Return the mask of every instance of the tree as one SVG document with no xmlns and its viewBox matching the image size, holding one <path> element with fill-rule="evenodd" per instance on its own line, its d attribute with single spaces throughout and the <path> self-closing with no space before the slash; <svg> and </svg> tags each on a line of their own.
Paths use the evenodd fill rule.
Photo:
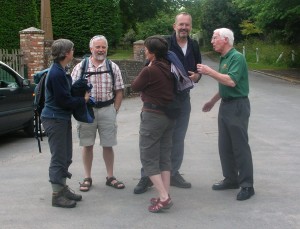
<svg viewBox="0 0 300 229">
<path fill-rule="evenodd" d="M 123 25 L 123 32 L 125 33 L 127 30 L 132 29 L 136 31 L 136 27 L 137 23 L 140 23 L 146 21 L 146 20 L 155 18 L 157 14 L 159 11 L 164 12 L 167 14 L 171 12 L 174 12 L 181 3 L 179 3 L 183 1 L 165 0 L 120 0 L 121 18 Z"/>
<path fill-rule="evenodd" d="M 150 36 L 155 35 L 166 35 L 171 34 L 173 30 L 173 26 L 175 15 L 166 14 L 163 12 L 159 12 L 155 18 L 147 20 L 147 21 L 141 23 L 137 23 L 137 28 L 138 34 L 136 38 L 139 40 L 140 39 L 144 40 L 145 39 Z"/>
<path fill-rule="evenodd" d="M 242 35 L 239 26 L 243 19 L 247 18 L 247 13 L 240 10 L 233 4 L 232 5 L 232 0 L 202 0 L 201 3 L 201 27 L 203 30 L 204 35 L 204 39 L 208 42 L 210 39 L 215 29 L 225 27 L 230 29 L 234 32 L 235 36 L 235 40 L 238 42 L 242 39 Z"/>
<path fill-rule="evenodd" d="M 296 42 L 300 42 L 300 36 L 299 38 L 300 28 L 300 4 L 299 0 L 291 0 L 287 1 L 277 0 L 267 0 L 263 1 L 251 0 L 233 0 L 235 4 L 241 9 L 246 10 L 251 13 L 248 19 L 253 21 L 262 29 L 265 34 L 268 34 L 277 40 L 279 39 L 283 41 L 286 41 L 291 43 Z"/>
<path fill-rule="evenodd" d="M 249 20 L 243 20 L 241 24 L 240 23 L 241 30 L 242 28 L 241 33 L 246 36 L 247 39 L 249 35 L 257 34 L 261 34 L 262 32 L 259 28 L 254 25 L 254 23 L 253 23 Z"/>
</svg>

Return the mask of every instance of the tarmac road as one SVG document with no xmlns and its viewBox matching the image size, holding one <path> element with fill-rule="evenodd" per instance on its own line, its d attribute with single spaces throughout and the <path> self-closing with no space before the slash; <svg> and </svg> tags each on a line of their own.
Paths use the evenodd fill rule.
<svg viewBox="0 0 300 229">
<path fill-rule="evenodd" d="M 133 188 L 138 183 L 140 166 L 138 144 L 139 117 L 141 105 L 139 97 L 125 99 L 118 116 L 118 145 L 115 149 L 115 176 L 126 184 L 125 190 L 117 190 L 105 185 L 105 170 L 99 145 L 95 146 L 93 174 L 93 187 L 88 193 L 82 193 L 83 199 L 73 210 L 51 207 L 51 187 L 48 181 L 48 169 L 50 154 L 46 139 L 42 143 L 43 154 L 39 154 L 35 139 L 24 138 L 20 135 L 10 135 L 10 137 L 0 137 L 0 170 L 2 186 L 0 193 L 0 228 L 117 228 L 140 228 L 144 229 L 161 228 L 244 229 L 293 229 L 300 228 L 300 202 L 299 198 L 300 182 L 299 178 L 300 158 L 299 154 L 300 118 L 300 85 L 254 72 L 250 72 L 250 89 L 251 113 L 249 129 L 249 138 L 253 156 L 255 187 L 256 194 L 249 200 L 240 202 L 235 200 L 238 190 L 218 191 L 211 190 L 211 185 L 222 178 L 217 146 L 217 118 L 218 106 L 208 113 L 203 113 L 201 109 L 203 105 L 217 91 L 217 83 L 205 75 L 191 93 L 192 111 L 186 142 L 186 150 L 181 172 L 186 179 L 192 183 L 192 189 L 171 188 L 171 195 L 175 205 L 171 209 L 160 214 L 148 213 L 147 208 L 150 198 L 157 195 L 153 188 L 141 195 L 133 195 Z M 73 120 L 74 156 L 70 171 L 74 174 L 68 185 L 78 193 L 79 184 L 83 178 L 83 168 L 81 160 L 81 150 L 78 146 L 78 139 L 76 135 L 76 122 Z M 204 58 L 204 63 L 216 68 L 218 64 Z"/>
</svg>

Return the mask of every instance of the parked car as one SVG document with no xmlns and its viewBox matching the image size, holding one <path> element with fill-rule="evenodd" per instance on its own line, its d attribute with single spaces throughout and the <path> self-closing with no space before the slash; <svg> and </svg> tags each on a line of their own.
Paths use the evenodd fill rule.
<svg viewBox="0 0 300 229">
<path fill-rule="evenodd" d="M 30 81 L 26 79 L 6 64 L 0 61 L 0 135 L 19 130 L 24 130 L 28 136 L 34 136 L 34 120 L 33 116 L 34 112 L 33 104 L 34 92 L 35 85 L 30 83 Z"/>
</svg>

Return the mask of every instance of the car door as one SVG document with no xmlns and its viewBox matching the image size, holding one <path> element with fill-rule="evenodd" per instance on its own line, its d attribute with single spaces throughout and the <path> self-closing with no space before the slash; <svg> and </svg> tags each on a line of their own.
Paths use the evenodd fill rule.
<svg viewBox="0 0 300 229">
<path fill-rule="evenodd" d="M 33 108 L 32 104 L 33 98 L 32 87 L 26 86 L 22 84 L 24 79 L 8 66 L 1 63 L 0 66 L 0 133 L 4 133 L 13 130 L 21 129 L 32 119 L 33 113 Z"/>
</svg>

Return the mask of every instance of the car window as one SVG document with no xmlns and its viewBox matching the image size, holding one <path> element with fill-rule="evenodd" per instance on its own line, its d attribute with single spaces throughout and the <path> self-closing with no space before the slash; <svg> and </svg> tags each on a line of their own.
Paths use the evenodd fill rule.
<svg viewBox="0 0 300 229">
<path fill-rule="evenodd" d="M 0 89 L 3 88 L 15 88 L 19 87 L 15 77 L 13 73 L 14 72 L 9 71 L 9 69 L 2 65 L 0 65 Z"/>
</svg>

